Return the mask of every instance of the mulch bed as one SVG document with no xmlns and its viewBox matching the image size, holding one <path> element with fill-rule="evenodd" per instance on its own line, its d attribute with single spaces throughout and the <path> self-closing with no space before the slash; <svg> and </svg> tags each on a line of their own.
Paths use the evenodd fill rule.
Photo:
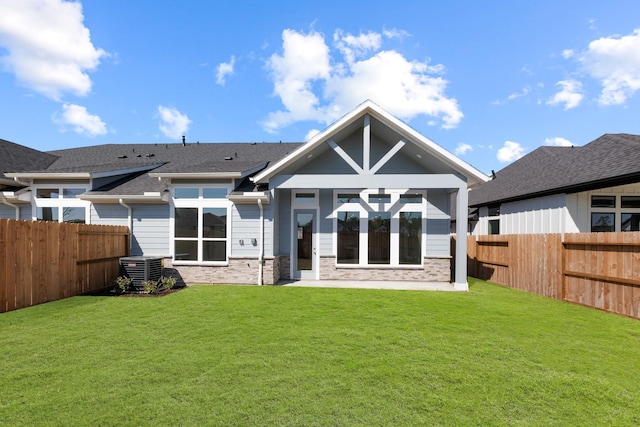
<svg viewBox="0 0 640 427">
<path fill-rule="evenodd" d="M 115 292 L 114 288 L 107 288 L 85 294 L 91 296 L 102 296 L 125 297 L 161 297 L 169 294 L 174 293 L 186 288 L 186 286 L 174 288 L 167 290 L 160 290 L 155 292 L 151 294 L 142 292 L 129 292 L 120 294 Z"/>
</svg>

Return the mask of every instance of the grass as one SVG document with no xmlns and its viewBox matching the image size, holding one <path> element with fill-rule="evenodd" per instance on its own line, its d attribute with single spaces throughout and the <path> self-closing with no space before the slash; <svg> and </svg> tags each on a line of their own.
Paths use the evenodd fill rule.
<svg viewBox="0 0 640 427">
<path fill-rule="evenodd" d="M 0 425 L 62 425 L 87 426 L 132 425 L 302 425 L 306 426 L 401 425 L 640 425 L 640 321 L 633 320 L 472 280 L 470 293 L 458 293 L 271 287 L 194 286 L 162 298 L 75 297 L 0 315 Z"/>
</svg>

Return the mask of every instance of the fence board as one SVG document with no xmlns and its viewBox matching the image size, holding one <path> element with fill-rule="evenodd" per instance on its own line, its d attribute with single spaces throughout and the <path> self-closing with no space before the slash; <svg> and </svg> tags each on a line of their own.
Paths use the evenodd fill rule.
<svg viewBox="0 0 640 427">
<path fill-rule="evenodd" d="M 127 227 L 0 219 L 0 313 L 100 289 L 108 286 L 118 274 L 118 258 L 129 255 L 129 234 Z"/>
<path fill-rule="evenodd" d="M 526 291 L 640 319 L 640 232 L 611 233 L 547 234 L 484 236 L 477 239 L 473 236 L 468 237 L 468 255 L 469 275 Z"/>
</svg>

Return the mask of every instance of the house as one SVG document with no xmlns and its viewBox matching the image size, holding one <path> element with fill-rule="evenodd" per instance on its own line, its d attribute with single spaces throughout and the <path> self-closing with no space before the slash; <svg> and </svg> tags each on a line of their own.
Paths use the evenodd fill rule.
<svg viewBox="0 0 640 427">
<path fill-rule="evenodd" d="M 477 223 L 473 224 L 473 235 L 498 234 L 559 233 L 640 231 L 640 136 L 625 134 L 606 134 L 581 147 L 540 147 L 496 173 L 492 180 L 470 191 L 469 206 L 477 212 Z"/>
<path fill-rule="evenodd" d="M 4 173 L 23 187 L 3 192 L 4 216 L 11 205 L 20 218 L 126 225 L 132 231 L 131 254 L 165 257 L 165 265 L 176 268 L 187 283 L 246 283 L 273 284 L 283 279 L 451 281 L 457 289 L 467 290 L 466 263 L 457 263 L 453 272 L 449 233 L 451 193 L 466 216 L 467 190 L 487 181 L 487 177 L 371 102 L 366 101 L 306 143 L 221 143 L 143 144 L 113 144 L 54 151 L 46 154 L 56 158 L 51 164 Z M 460 260 L 466 258 L 466 239 L 457 239 L 455 254 Z M 465 235 L 465 221 L 457 221 L 463 225 L 459 233 Z"/>
</svg>

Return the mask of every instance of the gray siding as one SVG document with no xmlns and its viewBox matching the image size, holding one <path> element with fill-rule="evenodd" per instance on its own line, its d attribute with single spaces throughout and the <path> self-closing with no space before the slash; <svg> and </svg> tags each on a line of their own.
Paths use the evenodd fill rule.
<svg viewBox="0 0 640 427">
<path fill-rule="evenodd" d="M 444 192 L 434 192 L 432 191 L 427 193 L 427 215 L 426 228 L 427 232 L 426 243 L 426 256 L 431 257 L 447 257 L 451 255 L 450 244 L 450 230 L 449 195 Z"/>
<path fill-rule="evenodd" d="M 291 241 L 291 193 L 287 190 L 278 190 L 276 194 L 276 201 L 279 205 L 278 208 L 279 215 L 278 216 L 278 230 L 279 250 L 277 255 L 290 255 Z"/>
<path fill-rule="evenodd" d="M 231 241 L 231 256 L 238 257 L 257 257 L 259 253 L 260 229 L 260 215 L 258 206 L 257 205 L 234 205 L 231 210 L 232 214 L 232 222 L 230 235 Z M 265 256 L 271 256 L 271 249 L 273 242 L 273 226 L 271 205 L 265 205 L 264 208 L 265 227 L 264 232 L 264 238 Z M 256 247 L 252 243 L 252 239 L 256 239 Z M 242 239 L 243 244 L 239 243 Z"/>
<path fill-rule="evenodd" d="M 169 205 L 154 205 L 139 204 L 135 205 L 131 205 L 133 209 L 133 233 L 131 255 L 160 256 L 168 256 L 170 253 L 170 245 Z"/>
<path fill-rule="evenodd" d="M 118 204 L 92 204 L 90 211 L 91 219 L 91 224 L 109 225 L 128 226 L 128 212 L 126 208 Z"/>
<path fill-rule="evenodd" d="M 4 204 L 0 204 L 0 219 L 16 219 L 16 210 L 12 207 Z M 20 209 L 21 211 L 25 209 Z"/>
<path fill-rule="evenodd" d="M 131 204 L 133 221 L 131 255 L 136 256 L 142 255 L 149 256 L 166 256 L 170 254 L 169 240 L 170 236 L 169 221 L 169 205 Z M 98 224 L 128 226 L 128 209 L 118 204 L 93 204 L 91 210 L 91 220 L 93 224 Z"/>
</svg>

